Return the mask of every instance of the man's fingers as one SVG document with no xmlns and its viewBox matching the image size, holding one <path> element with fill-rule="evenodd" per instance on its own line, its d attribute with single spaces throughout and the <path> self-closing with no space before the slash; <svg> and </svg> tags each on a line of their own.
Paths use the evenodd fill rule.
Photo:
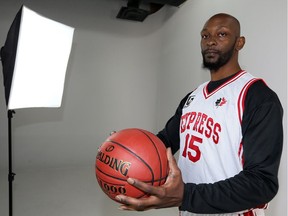
<svg viewBox="0 0 288 216">
<path fill-rule="evenodd" d="M 174 175 L 179 175 L 179 171 L 180 171 L 177 165 L 177 164 L 176 160 L 172 154 L 171 148 L 168 148 L 167 151 L 167 155 L 169 166 L 169 175 L 168 177 L 172 178 L 176 176 Z"/>
<path fill-rule="evenodd" d="M 162 195 L 161 190 L 161 188 L 152 186 L 152 185 L 145 183 L 136 179 L 130 178 L 128 178 L 127 181 L 128 183 L 141 190 L 145 192 L 150 195 L 156 195 L 160 196 Z"/>
<path fill-rule="evenodd" d="M 136 210 L 132 208 L 125 205 L 121 205 L 121 207 L 120 205 L 118 209 L 121 210 L 132 211 Z"/>
<path fill-rule="evenodd" d="M 118 195 L 115 197 L 120 203 L 124 204 L 119 207 L 120 210 L 130 210 L 143 211 L 145 208 L 144 200 L 140 200 L 135 198 L 129 197 L 122 195 Z"/>
<path fill-rule="evenodd" d="M 167 148 L 167 157 L 169 164 L 169 166 L 171 166 L 175 167 L 175 164 L 177 167 L 176 163 L 176 160 L 173 155 L 172 152 L 171 148 Z"/>
</svg>

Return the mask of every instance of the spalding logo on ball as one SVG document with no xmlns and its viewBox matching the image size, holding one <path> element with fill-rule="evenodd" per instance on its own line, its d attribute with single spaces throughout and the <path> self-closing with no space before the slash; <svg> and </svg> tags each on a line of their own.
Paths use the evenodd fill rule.
<svg viewBox="0 0 288 216">
<path fill-rule="evenodd" d="M 96 158 L 95 167 L 96 178 L 101 188 L 111 199 L 115 200 L 115 196 L 122 194 L 136 198 L 144 197 L 149 195 L 127 183 L 127 178 L 132 177 L 154 186 L 159 186 L 165 183 L 168 173 L 168 163 L 165 146 L 159 138 L 152 133 L 143 129 L 129 128 L 114 133 L 110 136 L 107 139 L 99 148 Z"/>
</svg>

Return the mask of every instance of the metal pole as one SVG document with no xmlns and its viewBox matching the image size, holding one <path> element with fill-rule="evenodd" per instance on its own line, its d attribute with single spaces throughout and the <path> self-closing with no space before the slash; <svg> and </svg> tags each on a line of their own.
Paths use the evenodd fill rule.
<svg viewBox="0 0 288 216">
<path fill-rule="evenodd" d="M 13 110 L 8 110 L 8 152 L 9 168 L 8 172 L 9 172 L 8 176 L 9 186 L 9 216 L 12 216 L 13 214 L 13 184 L 15 173 L 13 173 L 12 168 L 13 170 L 12 161 L 13 163 L 12 158 L 12 122 L 11 124 L 14 112 L 15 113 Z"/>
</svg>

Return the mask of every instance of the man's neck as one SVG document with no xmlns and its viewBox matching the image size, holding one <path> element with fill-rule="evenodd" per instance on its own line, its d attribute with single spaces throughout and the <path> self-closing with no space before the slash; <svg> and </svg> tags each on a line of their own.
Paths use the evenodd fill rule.
<svg viewBox="0 0 288 216">
<path fill-rule="evenodd" d="M 241 69 L 242 68 L 238 65 L 234 66 L 236 67 L 226 67 L 220 68 L 217 70 L 211 70 L 210 73 L 211 77 L 211 81 L 215 81 L 223 79 L 232 75 L 240 71 Z"/>
</svg>

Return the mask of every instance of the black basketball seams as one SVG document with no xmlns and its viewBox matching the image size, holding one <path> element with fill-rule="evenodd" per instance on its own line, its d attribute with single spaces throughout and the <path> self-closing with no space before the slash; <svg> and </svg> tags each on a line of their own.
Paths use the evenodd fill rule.
<svg viewBox="0 0 288 216">
<path fill-rule="evenodd" d="M 149 170 L 152 176 L 152 177 L 151 181 L 153 185 L 155 180 L 154 177 L 154 173 L 152 169 L 146 161 L 128 148 L 122 144 L 112 140 L 108 140 L 105 142 L 110 142 L 119 146 L 120 147 L 121 147 L 126 150 L 134 156 L 136 157 L 134 158 L 136 158 L 142 162 L 143 162 L 143 163 Z"/>
<path fill-rule="evenodd" d="M 100 168 L 96 166 L 96 169 L 101 173 L 111 178 L 116 179 L 122 181 L 127 181 L 127 179 L 123 178 L 116 177 L 112 175 L 110 175 L 104 172 L 103 170 L 99 169 Z"/>
<path fill-rule="evenodd" d="M 153 145 L 156 151 L 158 158 L 158 160 L 160 164 L 160 179 L 163 179 L 162 174 L 162 164 L 161 159 L 159 154 L 158 149 L 156 145 L 149 135 L 144 131 L 139 129 L 136 129 L 146 135 Z M 159 186 L 161 182 L 159 180 Z"/>
</svg>

